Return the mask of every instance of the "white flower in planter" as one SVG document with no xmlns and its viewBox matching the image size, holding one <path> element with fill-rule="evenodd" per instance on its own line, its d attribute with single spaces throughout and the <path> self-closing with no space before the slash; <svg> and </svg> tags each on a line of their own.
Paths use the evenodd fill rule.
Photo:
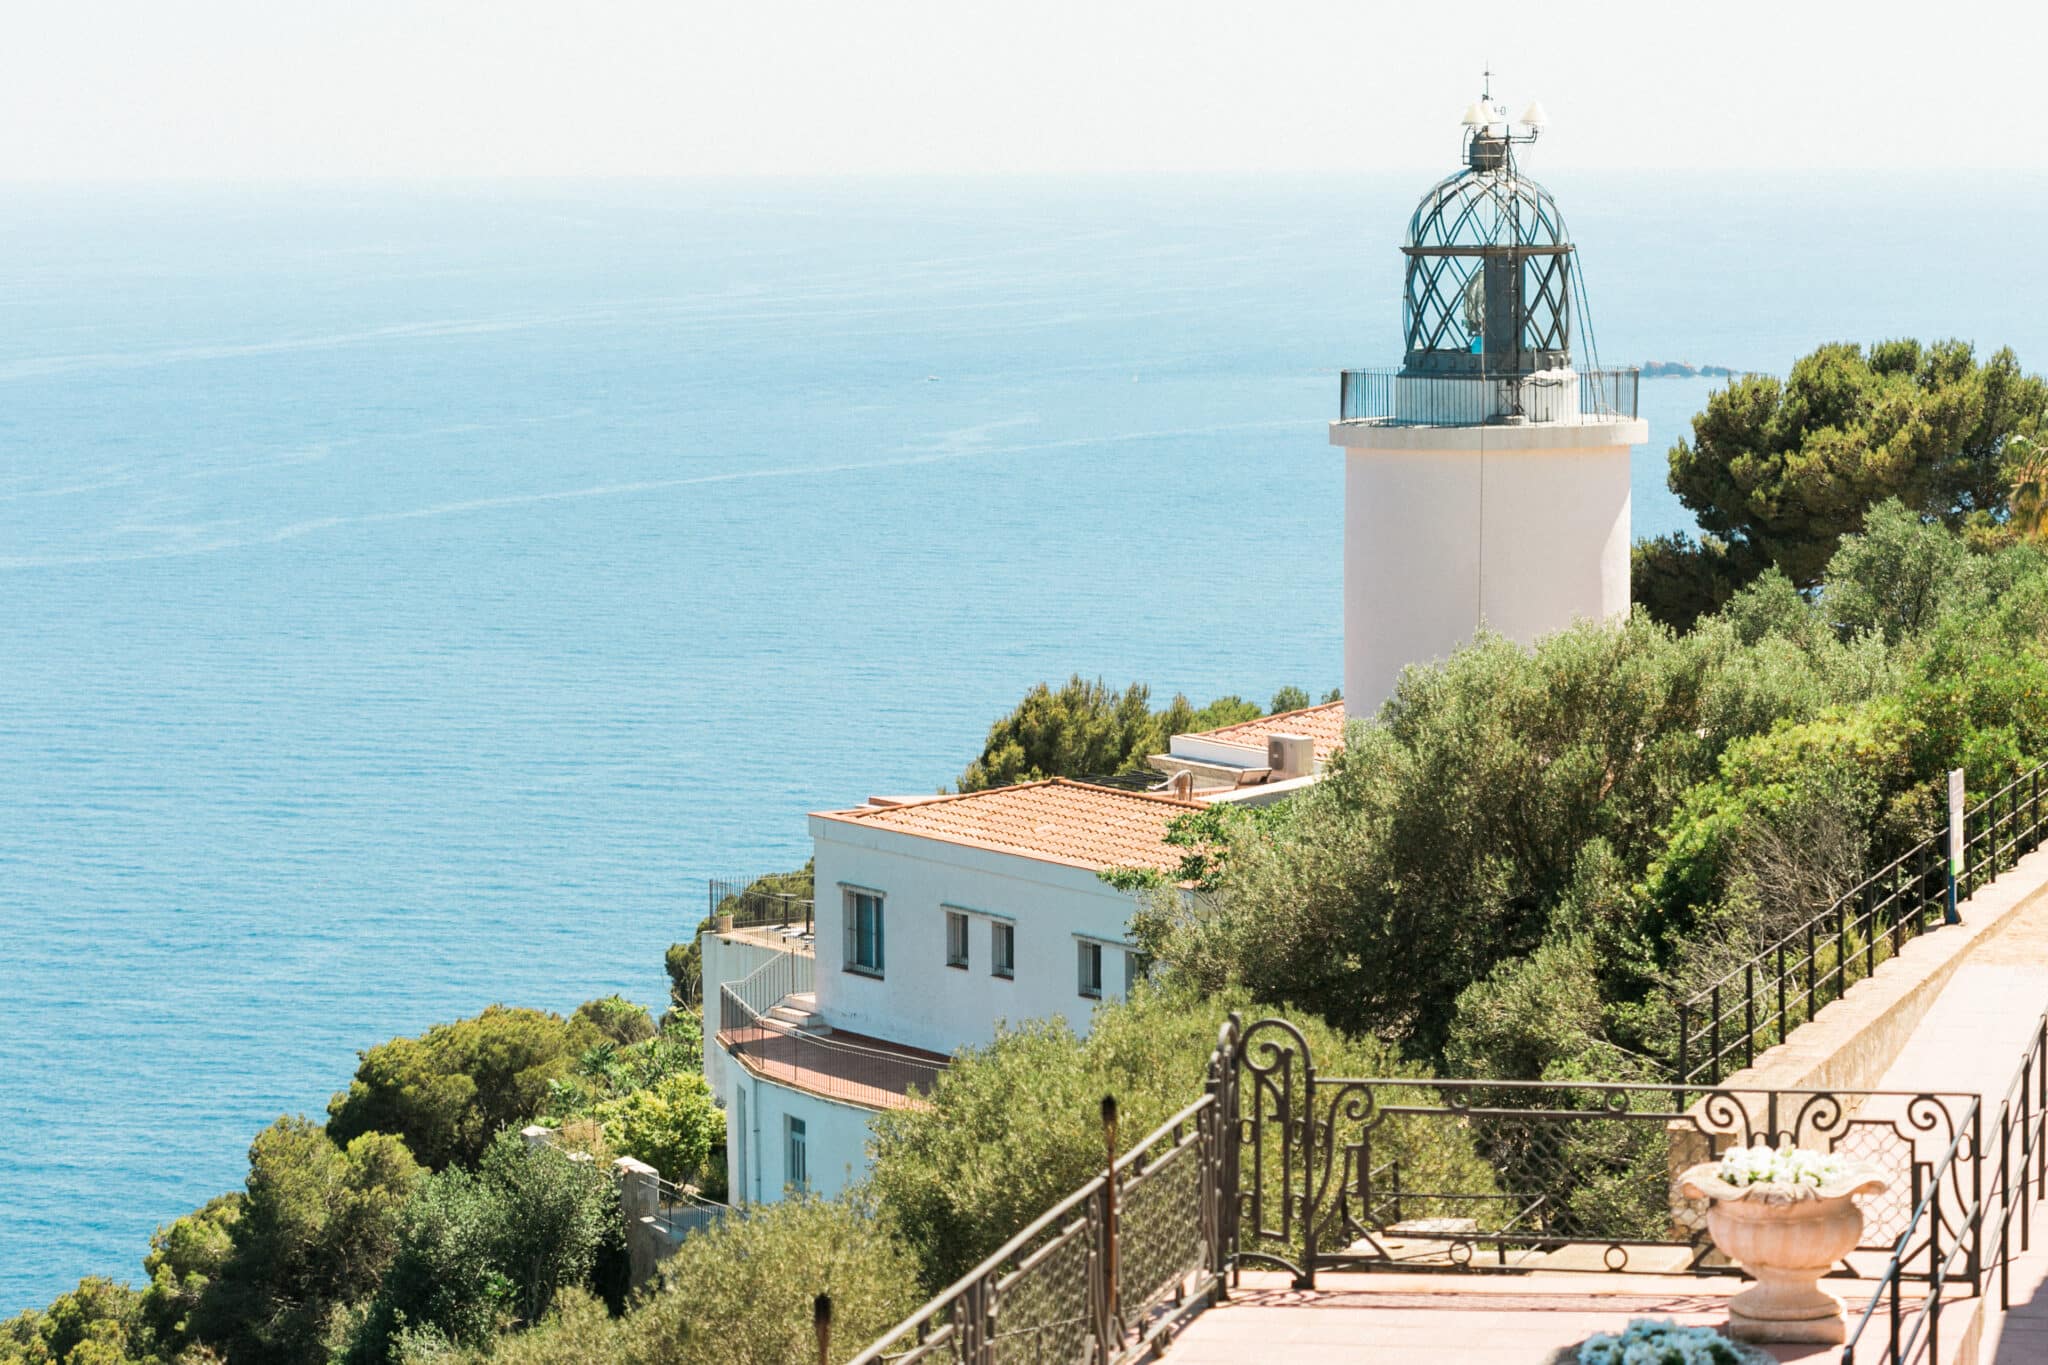
<svg viewBox="0 0 2048 1365">
<path fill-rule="evenodd" d="M 1788 1144 L 1774 1149 L 1760 1144 L 1752 1147 L 1734 1147 L 1723 1154 L 1718 1164 L 1718 1177 L 1727 1185 L 1742 1187 L 1755 1184 L 1805 1185 L 1817 1188 L 1838 1184 L 1849 1175 L 1849 1163 L 1838 1155 L 1793 1147 Z"/>
</svg>

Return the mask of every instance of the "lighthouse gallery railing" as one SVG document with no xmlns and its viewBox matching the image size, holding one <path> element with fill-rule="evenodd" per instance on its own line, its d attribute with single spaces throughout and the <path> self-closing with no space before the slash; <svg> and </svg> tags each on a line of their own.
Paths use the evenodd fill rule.
<svg viewBox="0 0 2048 1365">
<path fill-rule="evenodd" d="M 1636 418 L 1640 370 L 1628 368 L 1511 375 L 1482 374 L 1406 375 L 1398 369 L 1343 370 L 1340 383 L 1340 420 L 1419 426 L 1458 426 L 1497 423 L 1521 416 L 1533 420 L 1558 420 L 1545 414 L 1569 411 L 1569 385 L 1577 385 L 1576 421 L 1622 421 Z"/>
</svg>

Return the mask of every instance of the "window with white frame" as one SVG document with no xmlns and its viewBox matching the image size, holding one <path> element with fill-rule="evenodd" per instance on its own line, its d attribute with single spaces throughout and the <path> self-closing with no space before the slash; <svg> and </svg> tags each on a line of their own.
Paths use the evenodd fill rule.
<svg viewBox="0 0 2048 1365">
<path fill-rule="evenodd" d="M 993 921 L 991 927 L 991 975 L 1007 979 L 1015 976 L 1015 926 L 1009 922 Z"/>
<path fill-rule="evenodd" d="M 791 1116 L 786 1116 L 786 1164 L 787 1184 L 800 1191 L 808 1189 L 807 1135 L 805 1120 Z"/>
<path fill-rule="evenodd" d="M 946 964 L 950 967 L 965 969 L 969 966 L 969 920 L 966 914 L 956 911 L 946 911 L 945 916 L 946 938 Z"/>
<path fill-rule="evenodd" d="M 1089 998 L 1099 998 L 1102 993 L 1102 944 L 1082 940 L 1078 945 L 1078 989 L 1081 996 Z"/>
<path fill-rule="evenodd" d="M 880 893 L 857 888 L 847 888 L 845 894 L 845 970 L 881 977 L 884 970 L 884 898 Z"/>
</svg>

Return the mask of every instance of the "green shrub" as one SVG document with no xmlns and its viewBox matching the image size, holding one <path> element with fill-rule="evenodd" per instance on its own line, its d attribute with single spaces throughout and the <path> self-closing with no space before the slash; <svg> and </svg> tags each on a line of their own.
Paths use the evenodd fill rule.
<svg viewBox="0 0 2048 1365">
<path fill-rule="evenodd" d="M 578 1007 L 572 1018 L 592 1025 L 605 1037 L 621 1045 L 637 1044 L 652 1038 L 656 1032 L 654 1021 L 646 1009 L 615 994 L 586 1002 Z"/>
<path fill-rule="evenodd" d="M 912 1258 L 875 1213 L 855 1202 L 795 1198 L 759 1208 L 691 1238 L 663 1265 L 662 1287 L 636 1301 L 622 1319 L 611 1319 L 593 1298 L 565 1293 L 554 1316 L 533 1331 L 501 1339 L 486 1359 L 504 1365 L 785 1365 L 814 1359 L 813 1305 L 816 1294 L 830 1293 L 834 1309 L 832 1360 L 847 1361 L 911 1312 L 921 1300 Z"/>
<path fill-rule="evenodd" d="M 552 1013 L 493 1005 L 475 1017 L 433 1027 L 419 1038 L 399 1038 L 365 1051 L 347 1092 L 336 1095 L 329 1107 L 328 1131 L 338 1143 L 370 1131 L 398 1133 L 423 1163 L 437 1170 L 453 1162 L 473 1165 L 501 1129 L 521 1127 L 543 1111 L 553 1082 L 568 1074 L 576 1057 L 598 1041 L 611 1041 L 589 1018 L 564 1019 Z"/>
<path fill-rule="evenodd" d="M 597 1108 L 593 1115 L 604 1124 L 605 1140 L 617 1153 L 643 1160 L 671 1181 L 679 1184 L 694 1180 L 714 1146 L 723 1143 L 724 1119 L 701 1073 L 676 1073 Z"/>
</svg>

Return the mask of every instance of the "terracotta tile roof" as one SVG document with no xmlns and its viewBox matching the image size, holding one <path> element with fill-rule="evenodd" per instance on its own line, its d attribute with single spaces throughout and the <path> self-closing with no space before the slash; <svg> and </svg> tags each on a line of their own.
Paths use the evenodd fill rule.
<svg viewBox="0 0 2048 1365">
<path fill-rule="evenodd" d="M 1059 778 L 937 798 L 913 804 L 817 813 L 820 818 L 883 829 L 1097 871 L 1112 867 L 1147 867 L 1170 871 L 1178 869 L 1185 851 L 1165 843 L 1167 825 L 1178 816 L 1205 808 L 1202 804 L 1164 795 L 1130 792 Z"/>
<path fill-rule="evenodd" d="M 1274 734 L 1306 735 L 1314 741 L 1315 755 L 1319 761 L 1326 761 L 1343 747 L 1345 716 L 1343 701 L 1339 701 L 1263 717 L 1199 733 L 1201 738 L 1218 742 L 1243 745 L 1264 752 L 1267 737 Z"/>
</svg>

